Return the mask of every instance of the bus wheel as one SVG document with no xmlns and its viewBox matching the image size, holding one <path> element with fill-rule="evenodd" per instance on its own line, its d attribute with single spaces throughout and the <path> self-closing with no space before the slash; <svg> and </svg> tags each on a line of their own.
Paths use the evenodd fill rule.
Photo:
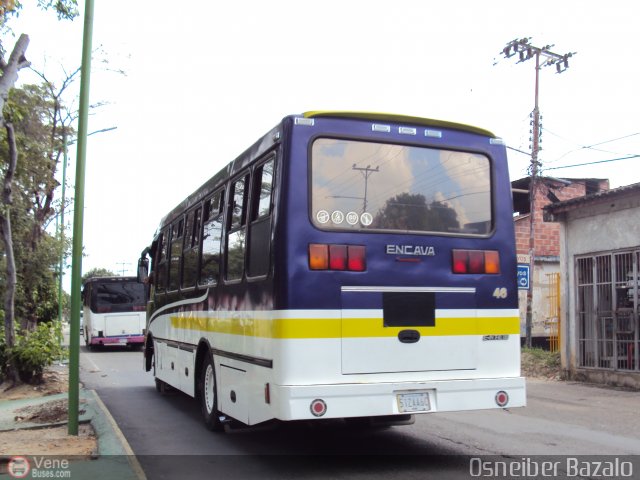
<svg viewBox="0 0 640 480">
<path fill-rule="evenodd" d="M 201 409 L 205 424 L 211 431 L 222 431 L 223 427 L 220 421 L 220 413 L 217 408 L 218 403 L 217 398 L 215 373 L 214 364 L 211 352 L 209 351 L 204 359 L 199 380 L 199 398 L 201 405 Z"/>
</svg>

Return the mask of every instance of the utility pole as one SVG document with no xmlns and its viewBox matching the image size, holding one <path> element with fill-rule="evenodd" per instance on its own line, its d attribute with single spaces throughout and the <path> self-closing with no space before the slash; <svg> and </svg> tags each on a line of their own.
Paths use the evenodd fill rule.
<svg viewBox="0 0 640 480">
<path fill-rule="evenodd" d="M 127 265 L 131 265 L 131 263 L 127 262 L 116 262 L 117 265 L 120 265 L 121 269 L 121 276 L 125 276 L 125 274 L 128 269 L 125 269 L 126 264 Z"/>
<path fill-rule="evenodd" d="M 530 186 L 529 190 L 530 202 L 529 247 L 531 281 L 527 293 L 526 324 L 525 339 L 527 348 L 532 346 L 532 332 L 533 316 L 532 312 L 535 257 L 535 228 L 537 179 L 541 165 L 538 158 L 541 140 L 541 117 L 539 109 L 539 72 L 542 67 L 555 65 L 557 73 L 562 73 L 569 67 L 568 61 L 576 52 L 560 55 L 549 50 L 555 45 L 549 45 L 542 47 L 533 46 L 530 42 L 531 37 L 510 41 L 501 52 L 507 59 L 518 55 L 518 64 L 535 58 L 535 97 L 531 123 L 532 127 L 530 140 L 532 141 L 531 147 Z"/>
<path fill-rule="evenodd" d="M 379 172 L 379 166 L 376 166 L 376 168 L 371 168 L 371 165 L 367 165 L 367 167 L 358 167 L 354 163 L 351 170 L 360 171 L 365 179 L 365 184 L 363 204 L 363 213 L 367 212 L 367 200 L 368 184 L 368 180 L 369 176 L 373 173 Z"/>
</svg>

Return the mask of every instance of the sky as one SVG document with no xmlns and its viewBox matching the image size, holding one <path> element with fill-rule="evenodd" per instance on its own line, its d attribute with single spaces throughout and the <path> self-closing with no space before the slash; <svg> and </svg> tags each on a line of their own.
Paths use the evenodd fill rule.
<svg viewBox="0 0 640 480">
<path fill-rule="evenodd" d="M 516 58 L 505 59 L 501 52 L 509 41 L 530 36 L 534 46 L 554 45 L 549 49 L 557 54 L 573 53 L 567 71 L 558 75 L 553 67 L 540 69 L 539 100 L 543 128 L 540 158 L 544 175 L 567 178 L 609 178 L 612 188 L 640 182 L 640 158 L 608 161 L 640 153 L 638 26 L 640 4 L 633 1 L 594 2 L 569 0 L 528 2 L 459 0 L 451 2 L 424 0 L 325 0 L 316 3 L 297 0 L 241 0 L 230 2 L 189 2 L 184 9 L 167 0 L 95 0 L 93 38 L 94 55 L 89 102 L 106 104 L 91 113 L 87 131 L 97 133 L 88 138 L 85 189 L 83 272 L 99 267 L 133 276 L 140 252 L 150 243 L 162 216 L 287 115 L 312 110 L 348 110 L 396 113 L 465 123 L 488 129 L 507 142 L 511 180 L 526 177 L 530 161 L 530 114 L 534 106 L 535 61 L 518 63 Z M 81 16 L 73 22 L 58 22 L 53 14 L 39 12 L 33 0 L 24 0 L 22 14 L 10 24 L 16 34 L 27 33 L 31 41 L 26 55 L 34 67 L 61 81 L 65 71 L 73 71 L 81 62 L 84 2 L 79 0 Z M 75 182 L 75 145 L 71 150 L 67 181 L 71 188 Z M 22 70 L 20 82 L 36 82 L 34 75 Z M 67 214 L 67 229 L 70 234 L 72 214 Z"/>
</svg>

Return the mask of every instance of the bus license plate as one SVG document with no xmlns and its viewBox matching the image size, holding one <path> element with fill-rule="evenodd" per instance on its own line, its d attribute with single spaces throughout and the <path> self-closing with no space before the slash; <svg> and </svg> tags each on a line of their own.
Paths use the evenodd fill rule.
<svg viewBox="0 0 640 480">
<path fill-rule="evenodd" d="M 398 409 L 400 413 L 413 412 L 421 412 L 430 410 L 430 405 L 429 394 L 426 392 L 420 392 L 418 393 L 407 393 L 397 394 Z"/>
<path fill-rule="evenodd" d="M 119 344 L 124 345 L 122 344 L 126 345 L 127 344 L 127 340 L 126 338 L 122 338 L 120 339 L 119 340 Z"/>
</svg>

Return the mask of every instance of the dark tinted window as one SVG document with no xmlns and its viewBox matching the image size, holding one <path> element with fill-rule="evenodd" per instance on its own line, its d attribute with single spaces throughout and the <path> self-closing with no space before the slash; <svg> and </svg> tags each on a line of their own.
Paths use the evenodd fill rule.
<svg viewBox="0 0 640 480">
<path fill-rule="evenodd" d="M 91 287 L 91 310 L 95 313 L 123 312 L 132 311 L 145 311 L 145 288 L 143 284 L 135 281 L 106 281 L 104 282 L 92 282 Z"/>
<path fill-rule="evenodd" d="M 237 280 L 242 278 L 244 272 L 244 268 L 246 241 L 246 231 L 245 226 L 247 211 L 247 187 L 249 183 L 249 176 L 247 175 L 234 183 L 231 191 L 232 205 L 230 218 L 229 222 L 230 226 L 226 245 L 227 249 L 226 280 Z"/>
<path fill-rule="evenodd" d="M 461 234 L 488 234 L 492 227 L 490 158 L 480 154 L 442 149 L 347 140 L 320 138 L 313 143 L 311 163 L 312 195 L 312 222 L 320 229 L 389 231 Z"/>
<path fill-rule="evenodd" d="M 202 208 L 198 208 L 194 211 L 190 212 L 187 216 L 187 221 L 185 229 L 185 234 L 183 258 L 183 287 L 191 287 L 195 286 L 198 275 L 199 242 Z"/>
<path fill-rule="evenodd" d="M 220 267 L 221 242 L 222 238 L 223 222 L 224 190 L 215 193 L 215 194 L 205 202 L 203 221 L 202 248 L 202 253 L 200 279 L 199 284 L 213 284 L 217 282 L 219 277 Z"/>
<path fill-rule="evenodd" d="M 184 229 L 184 220 L 182 219 L 172 225 L 170 256 L 169 267 L 169 290 L 176 290 L 179 288 L 181 279 L 180 264 L 182 252 L 182 244 Z"/>
<path fill-rule="evenodd" d="M 269 273 L 271 254 L 271 216 L 273 200 L 274 180 L 274 169 L 275 161 L 273 158 L 256 168 L 252 190 L 252 204 L 250 231 L 250 243 L 248 253 L 248 276 L 252 277 L 265 276 Z"/>
</svg>

